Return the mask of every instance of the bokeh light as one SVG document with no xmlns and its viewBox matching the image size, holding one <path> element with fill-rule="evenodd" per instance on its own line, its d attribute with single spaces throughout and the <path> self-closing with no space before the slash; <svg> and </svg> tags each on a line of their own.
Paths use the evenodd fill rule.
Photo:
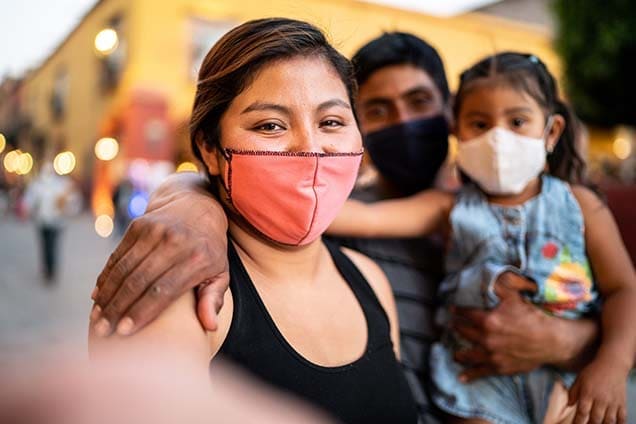
<svg viewBox="0 0 636 424">
<path fill-rule="evenodd" d="M 131 161 L 130 165 L 128 169 L 128 175 L 130 179 L 134 186 L 139 187 L 145 187 L 147 182 L 147 178 L 150 172 L 150 166 L 148 160 L 138 158 Z"/>
<path fill-rule="evenodd" d="M 14 172 L 19 175 L 24 175 L 28 174 L 31 170 L 33 166 L 33 160 L 32 156 L 28 153 L 22 153 L 18 155 L 16 162 L 15 170 Z"/>
<path fill-rule="evenodd" d="M 106 215 L 99 215 L 95 221 L 95 230 L 97 234 L 101 237 L 105 238 L 109 237 L 112 233 L 114 226 L 113 220 L 110 216 Z"/>
<path fill-rule="evenodd" d="M 98 185 L 94 189 L 92 197 L 91 202 L 92 209 L 95 216 L 103 215 L 107 215 L 113 218 L 115 211 L 112 198 L 112 194 L 109 187 L 104 184 Z"/>
<path fill-rule="evenodd" d="M 113 160 L 117 155 L 119 151 L 119 144 L 114 138 L 106 137 L 99 139 L 95 146 L 95 153 L 98 159 L 105 161 Z"/>
<path fill-rule="evenodd" d="M 128 205 L 128 213 L 131 218 L 136 218 L 142 215 L 145 211 L 148 204 L 148 197 L 146 193 L 140 192 L 135 192 L 131 198 Z"/>
<path fill-rule="evenodd" d="M 8 152 L 5 156 L 3 162 L 5 169 L 9 172 L 15 172 L 18 166 L 19 160 L 19 156 L 23 153 L 19 150 L 15 150 Z"/>
<path fill-rule="evenodd" d="M 0 134 L 0 152 L 1 154 L 4 150 L 6 146 L 6 141 L 5 137 L 1 132 Z"/>
<path fill-rule="evenodd" d="M 71 151 L 66 151 L 60 153 L 55 157 L 53 165 L 56 172 L 60 175 L 65 175 L 70 173 L 74 170 L 76 163 L 75 155 Z"/>
<path fill-rule="evenodd" d="M 176 172 L 198 172 L 198 167 L 194 163 L 186 161 L 179 164 L 176 170 Z"/>
<path fill-rule="evenodd" d="M 632 151 L 632 147 L 630 142 L 627 138 L 619 137 L 614 140 L 613 145 L 613 151 L 617 158 L 623 160 L 627 158 L 631 155 Z"/>
<path fill-rule="evenodd" d="M 114 29 L 110 28 L 105 28 L 98 33 L 95 38 L 94 43 L 95 48 L 97 52 L 103 55 L 108 55 L 114 52 L 117 48 L 119 42 L 117 33 Z"/>
</svg>

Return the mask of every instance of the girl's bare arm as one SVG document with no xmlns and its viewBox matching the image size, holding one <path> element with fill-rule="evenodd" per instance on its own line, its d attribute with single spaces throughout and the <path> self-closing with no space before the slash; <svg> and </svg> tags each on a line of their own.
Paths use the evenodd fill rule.
<svg viewBox="0 0 636 424">
<path fill-rule="evenodd" d="M 454 195 L 436 190 L 427 190 L 406 198 L 394 199 L 371 203 L 365 203 L 354 200 L 347 201 L 327 232 L 333 235 L 363 237 L 416 237 L 426 235 L 445 227 L 448 221 L 448 215 L 454 203 Z"/>
<path fill-rule="evenodd" d="M 626 404 L 626 383 L 629 371 L 633 365 L 636 352 L 636 331 L 633 326 L 636 318 L 636 273 L 622 241 L 616 224 L 609 210 L 593 192 L 581 187 L 574 187 L 573 191 L 581 207 L 585 222 L 585 235 L 587 251 L 596 279 L 597 285 L 604 301 L 601 317 L 601 343 L 594 360 L 581 371 L 569 393 L 570 403 L 576 405 L 576 413 L 575 422 L 626 423 L 627 419 Z"/>
<path fill-rule="evenodd" d="M 585 235 L 587 251 L 595 276 L 599 290 L 603 298 L 602 327 L 602 342 L 597 356 L 604 355 L 611 357 L 622 365 L 629 368 L 633 366 L 636 354 L 636 333 L 634 325 L 636 321 L 636 274 L 613 217 L 606 205 L 590 190 L 582 187 L 574 187 L 573 191 L 581 207 L 585 222 Z"/>
</svg>

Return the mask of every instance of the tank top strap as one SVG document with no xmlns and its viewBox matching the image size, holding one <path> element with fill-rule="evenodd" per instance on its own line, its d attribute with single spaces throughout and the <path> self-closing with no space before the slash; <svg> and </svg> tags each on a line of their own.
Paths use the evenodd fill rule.
<svg viewBox="0 0 636 424">
<path fill-rule="evenodd" d="M 345 281 L 352 291 L 363 312 L 367 326 L 368 337 L 367 344 L 367 352 L 371 352 L 383 347 L 390 338 L 390 326 L 388 317 L 385 311 L 372 288 L 353 262 L 341 251 L 339 246 L 333 242 L 324 242 L 336 267 Z M 272 326 L 276 327 L 260 296 L 228 235 L 228 258 L 231 276 L 230 281 L 230 289 L 233 295 L 234 312 L 231 327 L 239 328 L 243 325 L 252 325 L 256 322 L 241 322 L 245 321 L 253 321 L 265 318 Z M 253 308 L 254 304 L 259 306 L 260 313 L 255 313 Z M 272 329 L 274 334 L 278 337 L 278 330 Z"/>
<path fill-rule="evenodd" d="M 390 340 L 390 323 L 387 314 L 369 283 L 358 268 L 346 254 L 342 251 L 340 246 L 330 240 L 324 242 L 336 267 L 353 292 L 359 303 L 367 320 L 368 334 L 368 350 L 371 351 L 383 346 L 386 340 Z"/>
</svg>

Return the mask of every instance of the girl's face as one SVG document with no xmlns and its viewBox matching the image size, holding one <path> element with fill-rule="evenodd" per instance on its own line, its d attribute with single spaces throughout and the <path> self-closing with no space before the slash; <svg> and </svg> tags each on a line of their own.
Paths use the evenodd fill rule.
<svg viewBox="0 0 636 424">
<path fill-rule="evenodd" d="M 476 85 L 464 98 L 456 122 L 455 134 L 460 141 L 469 141 L 496 127 L 501 127 L 521 135 L 534 138 L 543 138 L 547 118 L 537 101 L 529 95 L 522 91 L 503 84 L 486 84 Z M 553 115 L 552 124 L 546 137 L 547 148 L 553 148 L 557 141 L 564 127 L 564 118 L 559 115 Z"/>
<path fill-rule="evenodd" d="M 356 152 L 362 149 L 361 138 L 348 97 L 346 88 L 335 69 L 323 58 L 296 57 L 291 59 L 276 61 L 266 65 L 256 74 L 250 85 L 234 99 L 222 117 L 220 123 L 221 147 L 241 150 L 302 152 Z M 219 175 L 225 160 L 219 152 L 201 152 L 212 175 Z"/>
</svg>

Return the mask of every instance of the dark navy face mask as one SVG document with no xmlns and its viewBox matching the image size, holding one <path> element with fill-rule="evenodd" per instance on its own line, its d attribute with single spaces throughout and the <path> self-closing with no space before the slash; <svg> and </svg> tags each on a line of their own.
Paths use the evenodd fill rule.
<svg viewBox="0 0 636 424">
<path fill-rule="evenodd" d="M 367 134 L 364 139 L 365 149 L 369 154 L 372 161 L 382 176 L 391 183 L 403 194 L 409 195 L 431 187 L 441 166 L 447 158 L 449 130 L 447 122 L 442 114 L 431 118 L 409 121 Z"/>
</svg>

